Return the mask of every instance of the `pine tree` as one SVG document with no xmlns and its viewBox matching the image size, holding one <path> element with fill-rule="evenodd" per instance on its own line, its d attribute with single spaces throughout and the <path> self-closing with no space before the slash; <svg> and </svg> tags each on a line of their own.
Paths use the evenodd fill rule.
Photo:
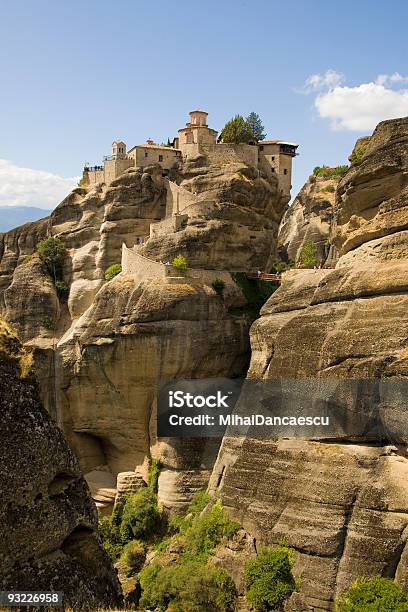
<svg viewBox="0 0 408 612">
<path fill-rule="evenodd" d="M 265 139 L 267 133 L 263 133 L 264 127 L 262 123 L 261 119 L 257 113 L 251 112 L 246 119 L 246 122 L 250 128 L 254 140 L 257 142 Z"/>
</svg>

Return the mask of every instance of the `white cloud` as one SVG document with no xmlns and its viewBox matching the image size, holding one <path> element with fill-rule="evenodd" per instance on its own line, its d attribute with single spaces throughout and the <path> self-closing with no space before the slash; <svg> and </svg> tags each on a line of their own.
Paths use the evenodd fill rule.
<svg viewBox="0 0 408 612">
<path fill-rule="evenodd" d="M 328 69 L 323 75 L 317 74 L 311 75 L 306 79 L 305 84 L 299 92 L 307 94 L 316 91 L 326 89 L 330 89 L 339 85 L 344 81 L 344 75 L 335 71 L 336 70 Z"/>
<path fill-rule="evenodd" d="M 80 177 L 64 178 L 49 172 L 20 167 L 8 160 L 0 159 L 0 205 L 14 205 L 35 206 L 46 209 L 52 208 L 56 206 L 77 184 Z"/>
<path fill-rule="evenodd" d="M 396 72 L 390 75 L 382 74 L 373 81 L 352 87 L 343 85 L 341 80 L 336 83 L 335 71 L 328 71 L 323 75 L 312 75 L 306 80 L 303 90 L 309 93 L 315 90 L 316 94 L 314 105 L 320 117 L 330 120 L 330 126 L 332 130 L 372 131 L 379 122 L 383 120 L 401 117 L 408 115 L 408 89 L 400 88 L 408 82 L 408 77 Z M 328 73 L 333 76 L 327 77 Z"/>
</svg>

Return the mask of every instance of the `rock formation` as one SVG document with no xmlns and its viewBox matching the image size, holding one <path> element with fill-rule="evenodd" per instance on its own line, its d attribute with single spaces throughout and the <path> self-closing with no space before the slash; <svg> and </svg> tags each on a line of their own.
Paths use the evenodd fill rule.
<svg viewBox="0 0 408 612">
<path fill-rule="evenodd" d="M 0 554 L 0 588 L 6 591 L 63 591 L 65 604 L 75 610 L 115 607 L 121 603 L 121 590 L 115 572 L 98 536 L 96 511 L 77 461 L 62 433 L 41 405 L 35 381 L 30 374 L 31 356 L 22 347 L 10 327 L 0 320 L 0 436 L 0 487 L 1 493 L 0 516 L 2 543 Z"/>
<path fill-rule="evenodd" d="M 47 219 L 27 225 L 0 236 L 0 310 L 16 328 L 24 341 L 33 349 L 42 399 L 47 409 L 59 423 L 76 453 L 91 485 L 94 498 L 104 510 L 114 499 L 116 478 L 119 473 L 139 470 L 146 456 L 155 453 L 164 463 L 159 484 L 161 499 L 170 507 L 183 508 L 194 491 L 207 483 L 220 442 L 156 442 L 154 429 L 155 391 L 158 378 L 173 376 L 191 378 L 237 375 L 245 370 L 249 361 L 248 318 L 230 314 L 230 306 L 240 307 L 246 302 L 240 290 L 231 283 L 220 298 L 208 282 L 192 279 L 152 279 L 140 284 L 132 274 L 122 274 L 108 284 L 104 280 L 105 269 L 111 264 L 120 262 L 122 242 L 131 248 L 139 237 L 147 238 L 151 224 L 166 223 L 166 200 L 170 184 L 158 166 L 132 168 L 109 184 L 75 189 Z M 151 237 L 139 251 L 156 260 L 167 260 L 179 253 L 186 255 L 190 267 L 216 269 L 266 269 L 276 250 L 277 229 L 287 201 L 278 190 L 275 176 L 264 177 L 249 165 L 230 160 L 213 162 L 202 156 L 188 160 L 172 173 L 172 189 L 181 190 L 191 204 L 185 213 L 189 218 L 184 228 L 167 227 L 165 236 Z M 67 300 L 58 299 L 52 278 L 34 250 L 38 241 L 47 236 L 59 236 L 68 251 L 63 266 L 63 280 L 70 287 Z"/>
<path fill-rule="evenodd" d="M 279 224 L 286 207 L 287 199 L 278 190 L 278 182 L 275 176 L 262 175 L 257 169 L 242 162 L 234 162 L 224 163 L 218 159 L 213 160 L 202 155 L 185 161 L 175 178 L 182 189 L 193 195 L 190 205 L 180 212 L 188 215 L 186 227 L 180 231 L 153 238 L 141 249 L 142 253 L 155 259 L 170 260 L 180 252 L 186 255 L 191 266 L 197 268 L 255 271 L 260 267 L 267 271 L 276 258 L 276 241 Z"/>
<path fill-rule="evenodd" d="M 292 261 L 298 264 L 301 251 L 307 241 L 312 241 L 316 244 L 318 261 L 324 263 L 329 253 L 331 228 L 334 213 L 335 193 L 339 179 L 338 177 L 328 179 L 323 177 L 312 175 L 297 195 L 293 203 L 287 210 L 280 225 L 278 239 L 278 250 L 280 258 L 284 261 Z"/>
<path fill-rule="evenodd" d="M 353 165 L 338 185 L 335 209 L 333 240 L 341 256 L 335 270 L 300 270 L 287 273 L 278 291 L 269 299 L 251 330 L 252 356 L 249 377 L 263 379 L 381 379 L 395 382 L 394 397 L 384 408 L 383 417 L 392 419 L 395 410 L 400 415 L 406 413 L 406 387 L 400 386 L 408 378 L 408 200 L 407 196 L 408 144 L 408 118 L 382 122 L 376 129 L 361 159 Z M 361 430 L 349 439 L 320 440 L 281 439 L 229 438 L 224 439 L 212 477 L 212 486 L 218 488 L 223 503 L 229 511 L 259 543 L 271 544 L 283 536 L 297 553 L 296 571 L 302 578 L 301 597 L 304 604 L 319 609 L 330 609 L 334 598 L 341 593 L 359 576 L 380 574 L 395 578 L 404 588 L 408 588 L 408 519 L 406 430 L 395 430 L 396 446 L 390 449 L 366 437 Z M 345 410 L 358 411 L 365 399 L 360 395 L 344 402 Z M 374 405 L 379 399 L 370 396 L 369 405 Z"/>
</svg>

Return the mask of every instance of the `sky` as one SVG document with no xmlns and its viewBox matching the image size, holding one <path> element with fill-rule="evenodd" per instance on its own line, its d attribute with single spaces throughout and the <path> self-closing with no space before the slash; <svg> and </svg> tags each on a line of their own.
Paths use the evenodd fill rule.
<svg viewBox="0 0 408 612">
<path fill-rule="evenodd" d="M 299 143 L 299 156 L 294 159 L 292 196 L 296 194 L 315 166 L 345 164 L 357 138 L 371 132 L 380 120 L 408 115 L 408 38 L 406 34 L 408 3 L 403 0 L 384 2 L 345 0 L 336 3 L 319 0 L 293 0 L 289 2 L 270 0 L 208 0 L 204 2 L 125 0 L 71 0 L 63 2 L 52 0 L 0 0 L 0 204 L 54 207 L 76 185 L 85 161 L 94 164 L 110 153 L 113 139 L 123 139 L 129 147 L 152 138 L 157 142 L 171 140 L 188 119 L 188 112 L 196 108 L 207 110 L 209 126 L 219 130 L 233 115 L 256 112 L 261 116 L 269 139 L 279 138 Z"/>
</svg>

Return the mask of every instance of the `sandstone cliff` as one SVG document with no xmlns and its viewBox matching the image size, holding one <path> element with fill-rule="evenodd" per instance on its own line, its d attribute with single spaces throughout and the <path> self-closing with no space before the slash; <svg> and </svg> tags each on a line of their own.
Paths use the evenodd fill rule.
<svg viewBox="0 0 408 612">
<path fill-rule="evenodd" d="M 313 241 L 317 246 L 317 261 L 324 263 L 330 251 L 330 241 L 331 227 L 334 213 L 335 195 L 339 177 L 329 178 L 311 176 L 296 197 L 293 203 L 286 212 L 280 225 L 278 237 L 278 250 L 280 258 L 284 261 L 292 261 L 298 264 L 301 251 L 306 242 Z"/>
<path fill-rule="evenodd" d="M 64 603 L 76 610 L 114 607 L 121 604 L 121 590 L 115 572 L 98 536 L 96 512 L 78 464 L 62 433 L 41 405 L 36 385 L 29 371 L 31 364 L 30 356 L 21 346 L 11 329 L 0 320 L 0 466 L 0 484 L 1 494 L 0 517 L 2 544 L 0 552 L 0 590 L 59 591 L 64 592 Z"/>
<path fill-rule="evenodd" d="M 76 453 L 91 485 L 94 498 L 104 504 L 114 500 L 117 474 L 132 471 L 136 482 L 141 477 L 145 457 L 155 453 L 165 464 L 160 476 L 159 491 L 162 501 L 171 508 L 184 507 L 194 490 L 206 485 L 220 442 L 155 442 L 155 385 L 160 376 L 196 377 L 235 376 L 246 370 L 249 361 L 248 318 L 229 313 L 230 306 L 239 307 L 246 303 L 242 293 L 231 284 L 220 297 L 208 283 L 192 279 L 152 279 L 140 284 L 135 276 L 123 274 L 105 285 L 104 272 L 110 264 L 120 262 L 122 242 L 132 247 L 138 238 L 148 236 L 151 224 L 168 223 L 168 189 L 180 189 L 190 204 L 183 212 L 188 218 L 184 228 L 165 227 L 165 234 L 149 239 L 139 251 L 156 260 L 168 260 L 180 252 L 186 256 L 191 267 L 215 269 L 267 269 L 269 260 L 275 258 L 277 229 L 287 202 L 278 191 L 276 177 L 265 178 L 247 164 L 218 160 L 215 164 L 202 157 L 189 160 L 172 173 L 172 182 L 162 176 L 161 167 L 131 168 L 109 185 L 99 184 L 91 188 L 76 188 L 47 219 L 27 225 L 0 236 L 0 309 L 34 352 L 37 375 L 44 404 L 63 429 Z M 66 300 L 58 298 L 52 278 L 34 250 L 38 240 L 51 235 L 61 238 L 67 250 L 61 274 L 70 292 Z"/>
<path fill-rule="evenodd" d="M 281 378 L 371 379 L 408 379 L 408 210 L 407 187 L 408 153 L 408 122 L 406 118 L 381 123 L 376 129 L 361 159 L 351 167 L 338 186 L 334 215 L 333 240 L 341 256 L 335 270 L 292 271 L 284 277 L 281 287 L 268 301 L 251 329 L 252 356 L 249 377 L 262 379 Z M 408 468 L 403 431 L 396 431 L 396 446 L 390 449 L 365 438 L 361 430 L 355 439 L 326 441 L 291 439 L 263 440 L 252 438 L 224 439 L 212 477 L 212 487 L 218 488 L 222 501 L 236 519 L 261 543 L 277 542 L 282 535 L 297 553 L 296 571 L 302 577 L 301 609 L 308 605 L 318 609 L 331 609 L 335 597 L 346 589 L 357 576 L 380 574 L 394 578 L 408 588 L 408 500 L 406 486 Z M 406 394 L 396 386 L 394 401 L 383 409 L 385 417 L 398 407 L 406 410 Z M 365 400 L 362 395 L 345 401 L 345 410 L 352 412 Z"/>
<path fill-rule="evenodd" d="M 257 169 L 242 162 L 224 162 L 201 155 L 188 160 L 182 165 L 175 179 L 185 193 L 192 194 L 189 205 L 180 212 L 188 215 L 186 226 L 178 232 L 171 233 L 149 240 L 140 252 L 155 259 L 170 260 L 181 251 L 186 255 L 192 267 L 246 271 L 253 271 L 259 268 L 268 270 L 276 257 L 276 241 L 279 224 L 286 207 L 287 199 L 278 191 L 278 181 L 274 175 L 269 176 L 261 174 Z"/>
</svg>

